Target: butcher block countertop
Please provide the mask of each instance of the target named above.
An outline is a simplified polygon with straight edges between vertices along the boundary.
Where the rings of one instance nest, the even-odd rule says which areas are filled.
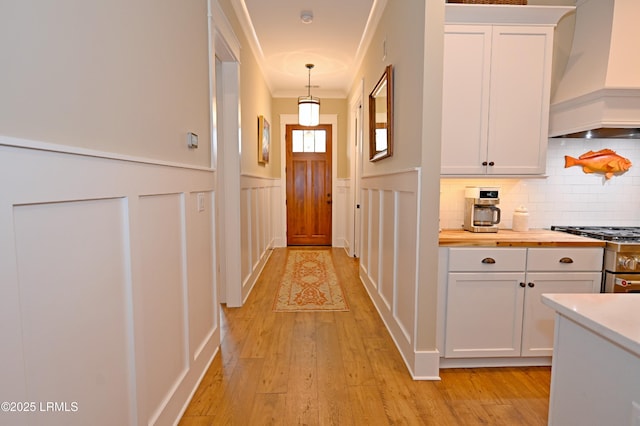
[[[462,230],[451,230],[443,229],[439,235],[439,246],[444,247],[469,246],[484,247],[604,247],[607,242],[599,240],[556,231],[541,229],[534,229],[524,232],[517,232],[507,229],[501,229],[496,233],[474,233]]]

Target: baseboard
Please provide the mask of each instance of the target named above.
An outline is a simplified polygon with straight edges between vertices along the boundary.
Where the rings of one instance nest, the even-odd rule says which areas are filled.
[[[517,367],[540,366],[551,366],[552,361],[552,357],[499,357],[495,358],[440,358],[440,368],[469,368],[492,367]]]
[[[390,312],[387,316],[381,311],[381,307],[386,309],[386,306],[379,298],[375,297],[370,290],[374,288],[373,284],[366,273],[365,269],[361,264],[359,277],[368,295],[391,337],[403,360],[413,380],[431,380],[435,381],[440,380],[439,373],[439,367],[440,355],[438,351],[415,351],[411,346],[411,342],[406,341],[404,345],[399,342],[397,334],[403,338],[405,337],[401,330],[401,326],[391,324],[390,321],[393,317]]]
[[[439,372],[440,368],[440,358],[441,354],[436,350],[432,351],[415,351],[414,365],[412,372],[412,378],[415,380],[427,380],[434,381],[440,380]]]
[[[199,376],[193,385],[191,391],[185,401],[183,405],[172,424],[178,425],[181,419],[189,405],[191,401],[202,381],[211,364],[215,358],[219,351],[221,345],[217,345],[212,354],[206,363],[205,367],[201,371]],[[219,327],[217,332],[219,335]]]
[[[268,247],[263,253],[261,258],[252,272],[248,279],[243,283],[243,287],[249,286],[249,287],[243,300],[243,304],[245,303],[252,291],[260,275],[272,253],[273,249]]]

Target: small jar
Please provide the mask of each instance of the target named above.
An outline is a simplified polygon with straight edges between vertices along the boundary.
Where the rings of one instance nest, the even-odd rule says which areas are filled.
[[[524,206],[519,206],[521,207],[516,208],[513,215],[512,230],[518,232],[524,232],[529,230],[529,223],[528,225],[529,218],[529,214],[527,210]]]

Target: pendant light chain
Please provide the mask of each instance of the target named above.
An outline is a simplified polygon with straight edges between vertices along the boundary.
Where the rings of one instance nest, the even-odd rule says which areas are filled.
[[[308,69],[308,86],[307,84],[308,92],[308,97],[311,98],[310,91],[311,86],[310,81],[310,77],[311,69],[315,66],[312,64],[306,64],[306,66]]]

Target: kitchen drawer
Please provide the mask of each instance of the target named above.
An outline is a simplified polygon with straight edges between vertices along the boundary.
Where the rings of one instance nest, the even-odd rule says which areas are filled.
[[[512,271],[524,271],[526,262],[526,248],[498,248],[494,249],[488,248],[451,248],[449,254],[449,271],[454,272],[489,272]]]
[[[603,262],[603,248],[531,248],[528,250],[527,265],[527,271],[601,271]]]

